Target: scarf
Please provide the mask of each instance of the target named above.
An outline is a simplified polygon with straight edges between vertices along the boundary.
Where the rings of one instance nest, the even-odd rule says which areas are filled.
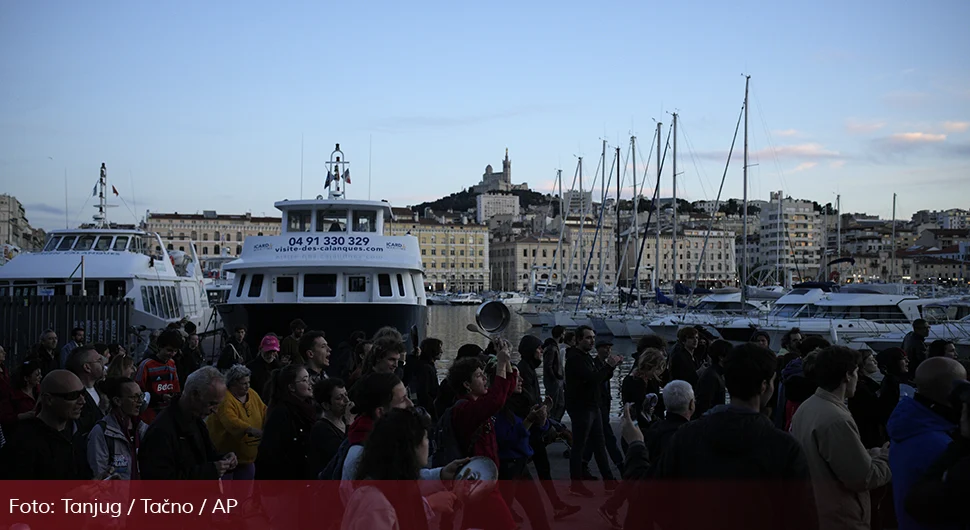
[[[358,416],[347,430],[347,434],[348,442],[352,445],[358,445],[363,444],[372,430],[374,425],[374,420],[366,416]]]

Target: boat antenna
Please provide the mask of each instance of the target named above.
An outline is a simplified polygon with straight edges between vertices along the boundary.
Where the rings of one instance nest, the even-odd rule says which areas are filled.
[[[98,213],[92,217],[94,219],[96,228],[108,228],[108,222],[106,216],[107,205],[106,190],[106,181],[107,175],[106,164],[103,162],[100,169],[100,175],[98,183],[98,198],[99,196]]]
[[[329,192],[329,199],[343,199],[345,195],[345,189],[341,190],[341,180],[345,185],[350,183],[349,162],[343,160],[344,153],[341,150],[338,142],[330,156],[330,160],[327,163],[327,175],[325,183],[325,187]]]

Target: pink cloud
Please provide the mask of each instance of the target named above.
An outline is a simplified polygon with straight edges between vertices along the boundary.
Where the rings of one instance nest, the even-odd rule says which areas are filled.
[[[889,138],[891,142],[912,144],[917,143],[931,143],[942,142],[946,140],[946,134],[936,134],[920,132],[909,132],[907,133],[899,133],[891,135]]]
[[[965,132],[970,130],[970,122],[947,121],[942,124],[943,130],[949,133],[958,133]]]
[[[775,136],[790,137],[799,135],[799,131],[792,129],[788,129],[784,130],[774,131]]]
[[[824,148],[821,144],[813,143],[804,143],[806,144],[783,145],[776,147],[773,152],[769,149],[764,149],[754,152],[758,156],[771,156],[799,158],[836,158],[840,156],[839,152]]]
[[[792,173],[798,172],[806,170],[811,169],[817,166],[819,164],[816,162],[804,162],[796,166],[792,171]]]

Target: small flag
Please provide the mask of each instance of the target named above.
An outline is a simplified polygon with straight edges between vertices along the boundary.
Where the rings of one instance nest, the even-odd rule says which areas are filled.
[[[112,190],[114,195],[117,196],[119,195],[119,193],[115,186],[112,185]]]
[[[327,176],[325,184],[325,187],[328,188],[330,187],[331,183],[334,179],[332,173],[328,170]]]
[[[98,185],[97,182],[93,188],[92,195],[93,196],[97,196],[97,191]]]
[[[343,176],[345,182],[348,184],[350,184],[351,183],[349,169],[346,169]]]

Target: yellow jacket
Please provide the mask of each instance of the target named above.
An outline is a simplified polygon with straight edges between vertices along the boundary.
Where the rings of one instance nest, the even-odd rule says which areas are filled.
[[[208,417],[206,421],[212,442],[218,451],[225,453],[234,452],[240,464],[249,464],[255,461],[261,438],[244,433],[246,429],[253,428],[262,430],[266,415],[266,406],[255,391],[251,387],[248,392],[247,402],[243,404],[234,396],[228,392],[216,413]]]

